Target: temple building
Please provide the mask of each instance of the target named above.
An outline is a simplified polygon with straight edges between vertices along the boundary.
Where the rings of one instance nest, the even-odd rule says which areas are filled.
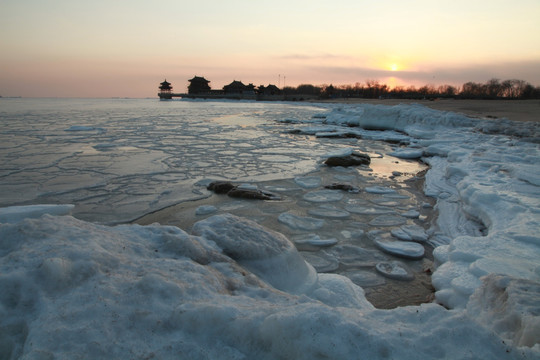
[[[192,79],[188,80],[190,83],[188,86],[188,94],[203,94],[208,93],[212,90],[211,89],[209,85],[210,81],[206,80],[204,77],[194,76]]]
[[[227,94],[239,94],[237,95],[247,94],[251,95],[255,94],[255,86],[252,84],[246,85],[239,81],[234,80],[234,81],[229,84],[224,86],[223,89],[226,95]]]
[[[172,93],[173,87],[172,89],[171,83],[167,82],[165,78],[164,82],[160,83],[159,89],[160,91],[158,95],[161,99],[171,99],[172,97]]]

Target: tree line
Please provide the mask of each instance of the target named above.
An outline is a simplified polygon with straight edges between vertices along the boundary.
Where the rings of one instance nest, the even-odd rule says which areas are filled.
[[[430,85],[425,85],[420,87],[410,86],[399,86],[392,88],[375,80],[368,80],[364,83],[357,83],[354,85],[343,85],[337,86],[331,85],[321,85],[317,86],[309,84],[303,84],[296,87],[285,87],[283,91],[285,95],[302,97],[335,98],[381,98],[414,99],[452,98],[461,99],[540,99],[540,86],[535,87],[526,81],[514,79],[506,80],[492,79],[484,83],[467,82],[460,87],[449,85],[442,85],[438,86]]]

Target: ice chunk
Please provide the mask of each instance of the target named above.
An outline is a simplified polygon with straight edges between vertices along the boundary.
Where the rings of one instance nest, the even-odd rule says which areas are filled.
[[[217,208],[215,206],[211,205],[201,205],[203,206],[199,206],[195,211],[196,215],[206,215],[211,214],[217,212]]]
[[[323,155],[322,158],[341,157],[345,157],[351,155],[354,151],[354,149],[352,148],[341,148],[343,149],[338,149],[336,150]]]
[[[351,280],[355,284],[362,287],[370,287],[382,285],[386,283],[384,279],[376,273],[372,271],[363,270],[355,269],[356,270],[351,270],[341,273],[341,275],[345,276]]]
[[[318,273],[326,272],[330,272],[335,270],[339,268],[339,263],[337,259],[333,256],[323,251],[313,252],[305,252],[301,252],[301,254],[305,260],[315,268]]]
[[[313,234],[307,234],[305,235],[301,235],[293,238],[294,243],[298,244],[299,245],[309,245],[319,247],[324,247],[331,246],[337,244],[338,240],[336,238],[322,239],[321,239],[319,235]]]
[[[415,219],[419,218],[420,214],[417,210],[411,209],[413,210],[409,210],[403,213],[401,213],[401,216],[408,218]]]
[[[294,179],[295,183],[304,188],[316,188],[320,186],[322,182],[321,178],[317,176],[310,176],[306,177],[297,177]]]
[[[365,215],[376,215],[391,214],[395,213],[395,211],[391,209],[379,207],[368,207],[360,205],[352,204],[348,205],[346,205],[345,208],[348,212]]]
[[[530,347],[540,344],[540,303],[536,300],[540,299],[540,286],[538,282],[492,274],[482,279],[482,285],[471,297],[467,307],[467,313],[474,319],[497,333],[504,339],[510,340],[517,346],[526,346]]]
[[[418,243],[412,242],[403,241],[395,240],[390,240],[380,237],[374,239],[375,245],[384,251],[392,255],[410,259],[421,259],[424,255],[424,247]]]
[[[348,244],[341,245],[337,245],[326,251],[334,255],[344,266],[353,267],[370,267],[374,266],[378,262],[387,260],[387,257],[379,251],[371,249],[366,249],[359,246]]]
[[[368,186],[370,187],[366,187],[364,190],[369,193],[380,194],[389,194],[397,192],[393,189],[387,187],[381,186]]]
[[[390,155],[398,158],[407,159],[417,159],[422,157],[423,155],[423,150],[419,149],[414,149],[408,148],[410,149],[399,149],[389,154]]]
[[[392,236],[393,236],[401,240],[410,241],[426,242],[428,239],[428,235],[422,227],[412,224],[414,225],[404,225],[397,229],[393,229],[391,232]]]
[[[295,293],[303,293],[312,288],[317,283],[317,277],[314,268],[305,262],[292,243],[283,235],[265,228],[250,220],[240,218],[230,214],[216,215],[204,220],[195,223],[192,230],[194,234],[216,243],[224,253],[271,285],[278,289]]]
[[[306,230],[310,231],[319,229],[325,224],[324,220],[310,217],[303,217],[299,216],[289,213],[283,213],[278,216],[278,221],[288,226],[293,229]]]
[[[56,215],[66,215],[70,214],[75,205],[65,204],[67,205],[37,205],[19,206],[15,206],[0,208],[0,223],[16,223],[21,221],[26,218],[38,218],[45,214]]]
[[[376,264],[376,270],[384,276],[393,279],[399,280],[410,281],[414,279],[414,274],[410,271],[406,265],[401,262],[397,261],[392,261],[388,262],[381,262]]]
[[[317,191],[313,191],[307,193],[302,197],[307,201],[319,203],[324,202],[329,202],[340,201],[344,196],[342,192],[335,191],[331,190],[321,190]]]
[[[397,226],[402,225],[406,223],[406,219],[403,218],[403,217],[391,215],[381,215],[371,220],[369,224],[373,226]]]
[[[322,217],[338,219],[344,219],[349,217],[350,213],[348,212],[331,205],[322,205],[318,207],[308,210],[308,213],[311,215]]]

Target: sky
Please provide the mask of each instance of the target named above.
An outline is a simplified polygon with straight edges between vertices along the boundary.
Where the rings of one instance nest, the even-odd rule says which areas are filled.
[[[393,86],[451,85],[459,86],[468,81],[485,82],[493,78],[523,80],[540,87],[540,0],[444,0],[387,0],[383,1],[363,0],[275,0],[269,1],[247,0],[162,0],[158,1],[140,0],[0,0],[0,96],[47,97],[156,97],[160,81],[167,79],[178,93],[186,91],[189,79],[196,75],[209,79],[212,89],[219,89],[234,80],[261,85],[296,86],[300,84],[354,84],[374,80]]]

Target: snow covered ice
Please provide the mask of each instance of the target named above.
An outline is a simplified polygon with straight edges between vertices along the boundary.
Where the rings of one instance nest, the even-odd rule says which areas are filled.
[[[532,124],[497,123],[431,110],[421,106],[325,105],[327,110],[280,105],[229,105],[256,114],[255,125],[245,127],[245,115],[223,119],[228,104],[208,102],[207,121],[202,117],[190,124],[219,143],[218,156],[205,155],[209,145],[194,141],[186,125],[171,121],[178,106],[173,101],[162,128],[143,119],[156,111],[150,104],[139,122],[81,121],[94,106],[83,101],[73,115],[78,123],[65,123],[54,132],[57,111],[43,103],[39,112],[26,112],[21,108],[1,112],[6,131],[2,133],[2,208],[0,212],[0,353],[5,359],[66,358],[325,359],[421,359],[536,359],[540,357],[540,179],[539,126]],[[365,193],[369,200],[358,199],[358,195],[333,191],[343,198],[319,192],[317,179],[305,174],[328,154],[349,152],[353,139],[337,151],[334,138],[317,138],[301,133],[304,122],[311,132],[355,131],[371,141],[393,140],[382,148],[385,157],[403,146],[423,152],[421,160],[429,164],[423,191],[436,200],[437,217],[428,230],[416,225],[422,220],[401,215],[411,210],[432,211],[422,203],[410,210],[410,201],[377,187]],[[198,220],[191,229],[160,225],[105,225],[92,222],[103,209],[110,208],[102,223],[134,218],[140,210],[149,212],[175,201],[201,196],[193,184],[211,176],[244,182],[286,178],[291,182],[274,185],[306,207],[304,215],[290,210],[287,202],[269,204],[276,217],[271,221],[255,214],[255,206],[233,201],[227,209],[251,214],[252,219],[226,214],[221,206],[198,208]],[[418,241],[432,244],[437,265],[432,277],[436,302],[387,310],[373,308],[361,287],[391,281],[381,274],[366,269],[377,267],[388,276],[408,276],[391,255],[359,246],[374,236],[373,227],[384,233],[384,241]],[[38,127],[35,142],[26,137],[18,125],[7,121],[24,115],[30,118],[39,116],[51,127]],[[174,151],[198,151],[188,163],[175,167]],[[365,170],[335,170],[340,177],[350,179],[365,174]],[[46,153],[31,145],[50,138],[56,146]],[[353,215],[381,221],[378,225],[354,224]],[[355,265],[341,274],[316,272],[313,267],[335,269]],[[258,223],[270,223],[295,235],[288,237]],[[93,168],[78,170],[75,165],[88,155]],[[26,188],[22,206],[10,194]],[[65,205],[41,206],[39,201],[53,198]],[[293,244],[318,247],[317,251],[297,251]],[[136,136],[128,139],[119,134],[130,127]],[[294,127],[296,139],[288,132],[273,126]],[[341,210],[351,213],[349,218],[334,218]],[[318,203],[302,198],[311,192]],[[205,174],[218,165],[222,173]],[[135,153],[147,161],[130,168],[139,161]],[[182,168],[190,174],[189,179],[180,175]],[[282,119],[296,119],[279,124],[276,114]],[[112,158],[127,162],[121,168]],[[217,165],[228,155],[229,164]],[[190,144],[181,150],[181,138]],[[345,220],[350,226],[334,226]],[[109,205],[119,201],[119,210]],[[183,130],[168,134],[176,126]],[[308,209],[318,209],[308,217]]]

